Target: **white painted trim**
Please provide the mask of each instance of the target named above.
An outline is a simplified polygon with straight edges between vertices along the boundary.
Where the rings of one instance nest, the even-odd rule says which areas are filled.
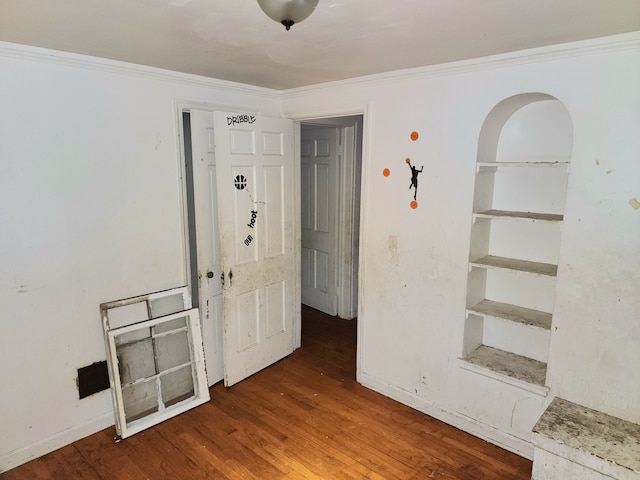
[[[361,382],[364,362],[364,326],[366,322],[364,310],[364,283],[365,273],[364,262],[366,247],[366,238],[363,234],[367,219],[365,206],[367,202],[368,191],[366,187],[368,164],[367,160],[370,149],[370,118],[373,105],[369,102],[355,105],[350,105],[321,110],[305,111],[291,114],[283,113],[289,118],[296,120],[296,125],[305,120],[317,120],[321,118],[332,118],[344,116],[362,115],[363,119],[361,144],[362,148],[360,210],[359,250],[358,267],[358,304],[356,374],[356,381]],[[300,162],[299,151],[296,162]],[[298,137],[296,145],[300,144],[300,138]],[[299,190],[297,202],[300,203]]]
[[[338,188],[337,223],[339,224],[337,238],[336,287],[335,310],[340,318],[352,319],[357,316],[357,295],[353,295],[354,267],[352,258],[357,247],[355,239],[356,235],[351,229],[356,217],[355,209],[357,204],[355,196],[355,185],[358,160],[361,162],[361,122],[362,113],[343,115],[327,115],[325,111],[320,117],[305,120],[299,123],[309,126],[333,127],[339,130],[339,139]],[[350,128],[353,132],[347,141],[347,133]],[[350,230],[350,234],[345,233]]]
[[[335,166],[328,168],[329,186],[327,193],[329,200],[327,204],[328,231],[324,232],[324,236],[333,241],[326,243],[328,261],[326,274],[327,290],[324,294],[316,288],[312,288],[301,296],[306,304],[331,316],[341,316],[340,302],[342,298],[343,286],[343,259],[345,254],[341,240],[344,227],[342,203],[343,197],[343,170],[345,161],[342,144],[343,140],[342,132],[343,128],[340,124],[339,117],[333,118],[313,119],[299,123],[301,131],[304,127],[306,137],[316,139],[316,135],[325,135],[335,147],[335,151],[330,148],[329,162],[335,158]],[[317,166],[318,158],[315,153],[309,161],[312,165]],[[323,203],[316,198],[312,203],[318,204]],[[333,208],[331,208],[331,199],[334,199]],[[315,232],[310,234],[317,240]],[[297,144],[302,145],[300,140]]]
[[[366,115],[367,106],[363,106],[361,103],[357,105],[345,106],[334,108],[300,112],[283,112],[283,116],[290,119],[300,121],[303,123],[313,123],[316,121],[326,119],[334,119],[340,117],[356,116],[361,115]],[[320,124],[326,125],[341,126],[338,122],[324,121]]]
[[[295,257],[294,274],[295,281],[294,290],[294,321],[293,325],[294,333],[294,341],[293,348],[295,350],[301,347],[301,311],[302,293],[301,264],[302,260],[301,255],[301,243],[302,239],[301,230],[301,125],[299,121],[294,121],[293,149],[294,159],[294,259]]]
[[[340,117],[361,115],[363,119],[361,145],[361,162],[362,166],[361,177],[360,212],[360,225],[359,236],[360,242],[358,264],[358,305],[357,310],[358,314],[357,333],[358,342],[357,346],[356,375],[356,380],[359,381],[363,357],[362,353],[363,347],[362,343],[364,318],[363,309],[363,283],[364,273],[363,263],[365,238],[362,234],[365,223],[364,205],[366,204],[366,192],[365,183],[367,178],[366,174],[367,156],[370,149],[366,142],[370,142],[369,119],[371,108],[371,102],[352,105],[348,105],[319,110],[305,111],[293,113],[282,112],[285,117],[295,120],[297,126],[306,121],[315,121],[321,119],[330,119]],[[296,148],[299,149],[300,137],[296,141]],[[300,192],[298,191],[297,205],[300,203]],[[300,162],[299,150],[296,162]]]
[[[0,456],[0,473],[4,472],[63,447],[88,436],[114,425],[114,418],[113,411],[109,411],[88,421],[70,428],[39,441],[18,449],[11,451]],[[115,439],[115,429],[113,432]]]
[[[190,292],[194,291],[191,284],[191,264],[190,259],[191,253],[189,243],[189,235],[188,214],[186,164],[185,143],[184,133],[183,112],[190,107],[185,107],[183,102],[175,101],[174,104],[176,136],[177,140],[176,142],[178,166],[178,179],[181,205],[180,212],[180,217],[182,232],[182,255],[184,268],[183,285],[187,286]]]
[[[574,42],[565,43],[440,64],[381,73],[307,86],[283,90],[278,90],[168,70],[120,61],[0,41],[0,56],[65,65],[73,67],[142,77],[203,87],[214,88],[241,93],[283,98],[300,96],[338,86],[377,84],[396,81],[402,78],[409,79],[466,73],[480,70],[580,56],[605,53],[610,51],[632,49],[640,46],[640,31],[627,33]],[[311,115],[305,114],[306,119],[363,113],[356,108],[339,114],[332,110]],[[295,120],[298,116],[288,116]]]
[[[209,103],[211,102],[196,101],[185,99],[175,99],[176,109],[181,117],[183,111],[189,111],[193,109],[198,110],[214,112],[215,111],[228,111],[251,114],[262,114],[258,108],[249,108],[245,106],[240,106],[231,104]],[[274,116],[273,114],[267,114],[265,115]]]
[[[358,274],[358,306],[356,368],[356,380],[362,384],[364,373],[365,344],[364,341],[364,326],[366,325],[365,300],[365,256],[367,249],[367,236],[363,234],[367,230],[368,224],[367,206],[369,201],[369,190],[367,187],[368,178],[372,178],[369,174],[369,152],[371,148],[370,144],[372,136],[371,133],[372,103],[368,102],[360,111],[363,117],[361,149],[360,210],[359,243]]]
[[[283,98],[287,99],[306,96],[310,93],[316,93],[337,87],[379,85],[397,82],[399,80],[419,80],[425,78],[456,75],[489,69],[501,68],[517,65],[562,59],[586,55],[600,54],[613,51],[632,49],[640,47],[640,31],[627,33],[587,40],[559,44],[458,61],[369,75],[336,81],[284,90],[280,92]]]
[[[344,126],[340,128],[340,146],[341,154],[339,166],[340,170],[338,186],[340,191],[338,198],[339,203],[338,210],[339,233],[338,238],[338,298],[337,311],[340,318],[353,319],[358,308],[355,308],[353,296],[353,270],[354,240],[355,234],[352,227],[355,220],[355,190],[356,168],[356,122],[350,126]]]
[[[447,424],[455,427],[504,449],[531,460],[533,459],[533,445],[529,442],[499,430],[455,411],[443,409],[427,402],[407,391],[382,383],[365,373],[361,373],[359,381],[362,385],[390,398],[415,409]]]
[[[132,63],[54,50],[0,41],[0,56],[16,58],[26,60],[57,64],[71,67],[140,77],[162,81],[173,82],[197,87],[214,88],[231,92],[272,97],[279,97],[279,91],[267,88],[174,71]]]

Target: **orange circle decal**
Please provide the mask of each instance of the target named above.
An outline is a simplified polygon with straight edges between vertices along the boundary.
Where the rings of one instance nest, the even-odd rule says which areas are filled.
[[[414,200],[410,202],[410,207],[413,209],[417,209],[418,205],[418,202]]]
[[[405,160],[406,163],[409,164],[411,160],[408,156]]]
[[[388,177],[390,174],[390,170],[389,168],[385,168],[383,171],[383,175],[386,177]]]
[[[417,131],[412,131],[410,137],[412,141],[416,141],[419,137],[419,135]]]

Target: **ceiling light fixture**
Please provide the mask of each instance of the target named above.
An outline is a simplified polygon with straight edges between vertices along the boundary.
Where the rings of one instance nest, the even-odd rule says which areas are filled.
[[[290,30],[291,26],[304,20],[311,14],[317,5],[319,0],[257,0],[261,8],[267,16],[284,25],[287,31]]]

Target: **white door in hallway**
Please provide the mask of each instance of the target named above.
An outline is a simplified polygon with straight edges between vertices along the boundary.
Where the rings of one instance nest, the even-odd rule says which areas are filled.
[[[337,229],[339,153],[339,128],[333,127],[303,125],[301,131],[301,199],[302,255],[302,303],[330,315],[337,315],[337,262],[338,240]]]
[[[222,336],[223,314],[222,303],[221,262],[217,214],[218,208],[216,190],[216,168],[214,151],[213,116],[211,111],[190,110],[190,120],[193,178],[193,198],[194,206],[198,286],[191,286],[198,289],[199,297],[199,311],[201,320],[208,384],[212,385],[223,379],[224,372]]]
[[[293,122],[287,119],[215,111],[214,119],[220,240],[222,258],[224,326],[223,344],[225,385],[230,386],[288,355],[294,350],[294,328],[296,275],[295,246],[295,193],[293,139]]]

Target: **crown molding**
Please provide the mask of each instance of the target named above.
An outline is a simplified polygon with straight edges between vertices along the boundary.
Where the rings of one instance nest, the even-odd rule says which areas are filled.
[[[640,48],[640,31],[548,46],[440,64],[393,71],[283,90],[279,90],[168,70],[120,61],[0,41],[0,57],[9,57],[27,60],[45,62],[73,67],[147,78],[160,81],[192,85],[197,87],[214,88],[237,93],[288,98],[338,87],[353,86],[363,86],[434,77],[456,75],[489,69],[505,67],[623,50]]]
[[[31,46],[0,41],[0,57],[8,57],[31,61],[44,62],[71,67],[132,76],[167,82],[183,84],[199,87],[220,89],[236,93],[277,97],[280,95],[280,91],[272,89],[207,77],[126,62],[54,50]]]
[[[337,87],[378,85],[396,82],[400,80],[412,80],[444,76],[450,76],[490,69],[500,68],[596,54],[640,48],[640,31],[627,33],[593,39],[553,45],[453,62],[393,71],[313,85],[289,89],[280,91],[281,95],[288,98],[319,92]]]

